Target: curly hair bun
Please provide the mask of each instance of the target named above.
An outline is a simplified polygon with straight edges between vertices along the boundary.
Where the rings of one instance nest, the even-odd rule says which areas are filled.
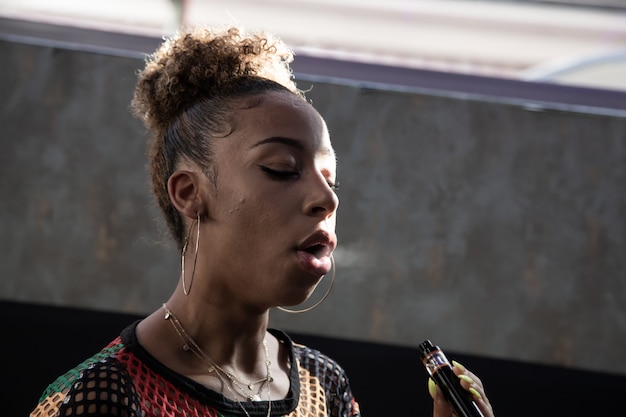
[[[138,80],[132,103],[132,108],[136,116],[143,120],[146,127],[157,132],[162,132],[184,111],[192,106],[200,99],[216,97],[227,97],[229,91],[238,79],[256,77],[267,79],[282,85],[295,93],[300,94],[293,79],[293,75],[289,65],[293,59],[293,53],[281,40],[269,33],[245,34],[240,28],[233,27],[218,32],[207,28],[195,28],[179,33],[168,39],[147,59],[145,67],[138,75]]]

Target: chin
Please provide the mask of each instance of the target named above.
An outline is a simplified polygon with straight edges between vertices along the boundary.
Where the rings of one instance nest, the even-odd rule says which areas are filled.
[[[315,290],[316,286],[312,288],[311,289],[310,287],[306,293],[292,294],[287,301],[280,305],[291,307],[299,305],[305,303],[310,299],[313,294]]]

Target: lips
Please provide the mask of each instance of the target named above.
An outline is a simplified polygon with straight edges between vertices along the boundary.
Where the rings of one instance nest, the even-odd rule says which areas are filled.
[[[305,270],[317,275],[324,275],[330,271],[332,264],[330,257],[336,245],[336,239],[335,235],[321,229],[310,236],[297,246],[297,253],[300,265]]]

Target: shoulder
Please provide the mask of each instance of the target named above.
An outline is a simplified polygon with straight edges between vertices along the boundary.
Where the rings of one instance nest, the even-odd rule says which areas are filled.
[[[319,368],[324,370],[328,368],[342,372],[343,370],[339,364],[333,359],[319,350],[310,347],[303,344],[294,343],[294,352],[301,364],[301,365],[311,369]]]
[[[319,378],[322,377],[329,382],[333,382],[342,385],[347,383],[346,373],[340,364],[335,360],[318,350],[302,344],[294,343],[294,353],[301,367]]]
[[[318,379],[331,380],[342,383],[347,383],[347,379],[344,370],[339,363],[319,350],[300,343],[294,342],[291,339],[286,333],[272,328],[270,331],[281,343],[285,343],[291,351],[291,361],[296,360],[302,371],[314,376]]]
[[[104,416],[137,416],[137,410],[133,405],[136,396],[133,384],[126,368],[118,359],[119,354],[124,351],[124,345],[119,337],[100,351],[59,377],[49,385],[40,398],[37,406],[29,416],[34,417],[41,417],[53,415],[71,416],[89,414]]]
[[[324,394],[326,408],[331,416],[352,417],[360,417],[359,405],[352,392],[348,378],[342,366],[336,361],[320,351],[301,344],[293,343],[294,353],[299,365],[299,374],[301,390],[301,397],[311,404],[315,404],[315,398],[319,398],[320,393]]]

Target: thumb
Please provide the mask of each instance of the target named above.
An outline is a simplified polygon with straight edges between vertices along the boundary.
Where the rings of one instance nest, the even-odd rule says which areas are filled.
[[[455,417],[450,406],[443,396],[441,391],[436,384],[432,378],[429,378],[428,383],[428,390],[430,395],[433,399],[433,417]]]
[[[428,381],[428,389],[429,393],[433,400],[435,400],[437,396],[437,388],[436,384],[432,378],[429,378]]]

